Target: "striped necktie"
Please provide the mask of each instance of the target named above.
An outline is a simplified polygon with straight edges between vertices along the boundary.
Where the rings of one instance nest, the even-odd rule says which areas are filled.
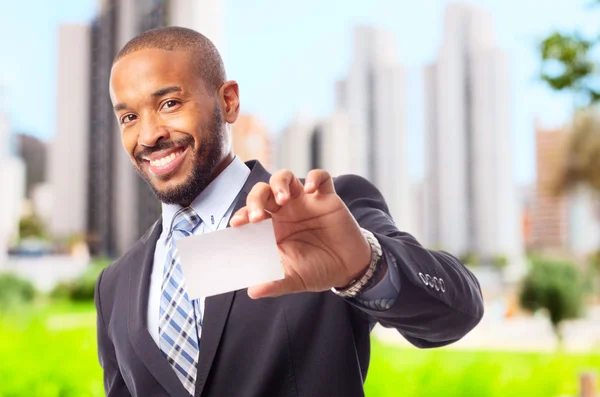
[[[193,209],[186,207],[177,212],[174,216],[170,233],[167,239],[168,253],[164,268],[160,306],[159,337],[159,348],[188,392],[193,396],[195,391],[195,385],[199,352],[199,342],[194,307],[186,291],[186,286],[175,242],[178,238],[190,236],[195,228],[201,223],[201,219]]]

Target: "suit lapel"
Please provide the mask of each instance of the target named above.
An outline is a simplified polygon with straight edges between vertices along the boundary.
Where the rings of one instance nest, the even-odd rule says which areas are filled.
[[[205,305],[205,312],[203,317],[202,334],[200,342],[200,351],[195,396],[200,397],[203,391],[218,348],[224,330],[234,297],[236,292],[231,292],[206,298]],[[250,161],[245,164],[252,170],[238,197],[233,213],[245,206],[247,195],[255,184],[262,181],[268,182],[270,175],[262,166],[258,161]]]
[[[160,219],[143,238],[139,246],[139,257],[142,262],[140,275],[131,272],[129,280],[129,311],[128,327],[130,340],[135,351],[140,359],[150,372],[169,394],[173,396],[182,396],[189,395],[179,380],[147,330],[147,313],[150,278],[153,263],[156,244],[162,230],[162,225]]]

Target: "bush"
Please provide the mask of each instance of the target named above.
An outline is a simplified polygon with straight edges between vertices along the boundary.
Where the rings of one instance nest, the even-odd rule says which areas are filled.
[[[34,286],[31,282],[11,273],[0,273],[0,312],[12,309],[13,308],[33,301],[36,295],[36,291]]]
[[[111,262],[103,259],[94,261],[79,278],[71,282],[59,283],[54,289],[51,294],[52,297],[56,299],[67,299],[78,302],[79,301],[92,301],[94,297],[95,284],[100,273]]]
[[[476,253],[471,251],[469,251],[464,253],[459,257],[459,261],[465,265],[470,266],[475,266],[473,267],[479,266],[481,262],[480,259]]]
[[[520,293],[520,302],[523,307],[533,312],[540,310],[545,310],[560,344],[562,340],[561,325],[564,320],[577,318],[582,315],[584,282],[580,272],[575,266],[568,262],[538,259],[532,262],[532,267],[523,282]]]
[[[508,263],[508,258],[504,255],[498,254],[500,255],[495,255],[492,260],[492,264],[495,269],[499,271],[503,270],[507,267]]]
[[[35,215],[30,215],[22,218],[19,223],[19,230],[20,238],[23,239],[33,238],[46,239],[47,235],[44,224],[40,218]]]

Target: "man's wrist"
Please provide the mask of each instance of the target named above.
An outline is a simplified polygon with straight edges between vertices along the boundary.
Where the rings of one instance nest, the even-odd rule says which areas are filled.
[[[361,231],[365,237],[370,247],[371,253],[368,266],[346,286],[341,288],[332,288],[332,291],[336,294],[343,297],[354,297],[360,294],[364,290],[369,288],[375,284],[374,281],[381,280],[383,272],[379,271],[383,255],[381,247],[375,236],[370,231],[361,228]]]

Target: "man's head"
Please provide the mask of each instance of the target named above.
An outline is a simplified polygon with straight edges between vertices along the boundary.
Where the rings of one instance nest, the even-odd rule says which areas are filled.
[[[166,27],[145,32],[128,42],[114,59],[110,81],[110,94],[122,136],[122,143],[139,173],[150,185],[159,199],[164,202],[188,205],[232,159],[232,153],[226,123],[234,123],[239,112],[238,85],[233,81],[227,81],[222,60],[216,48],[206,37],[192,30],[178,27]]]

